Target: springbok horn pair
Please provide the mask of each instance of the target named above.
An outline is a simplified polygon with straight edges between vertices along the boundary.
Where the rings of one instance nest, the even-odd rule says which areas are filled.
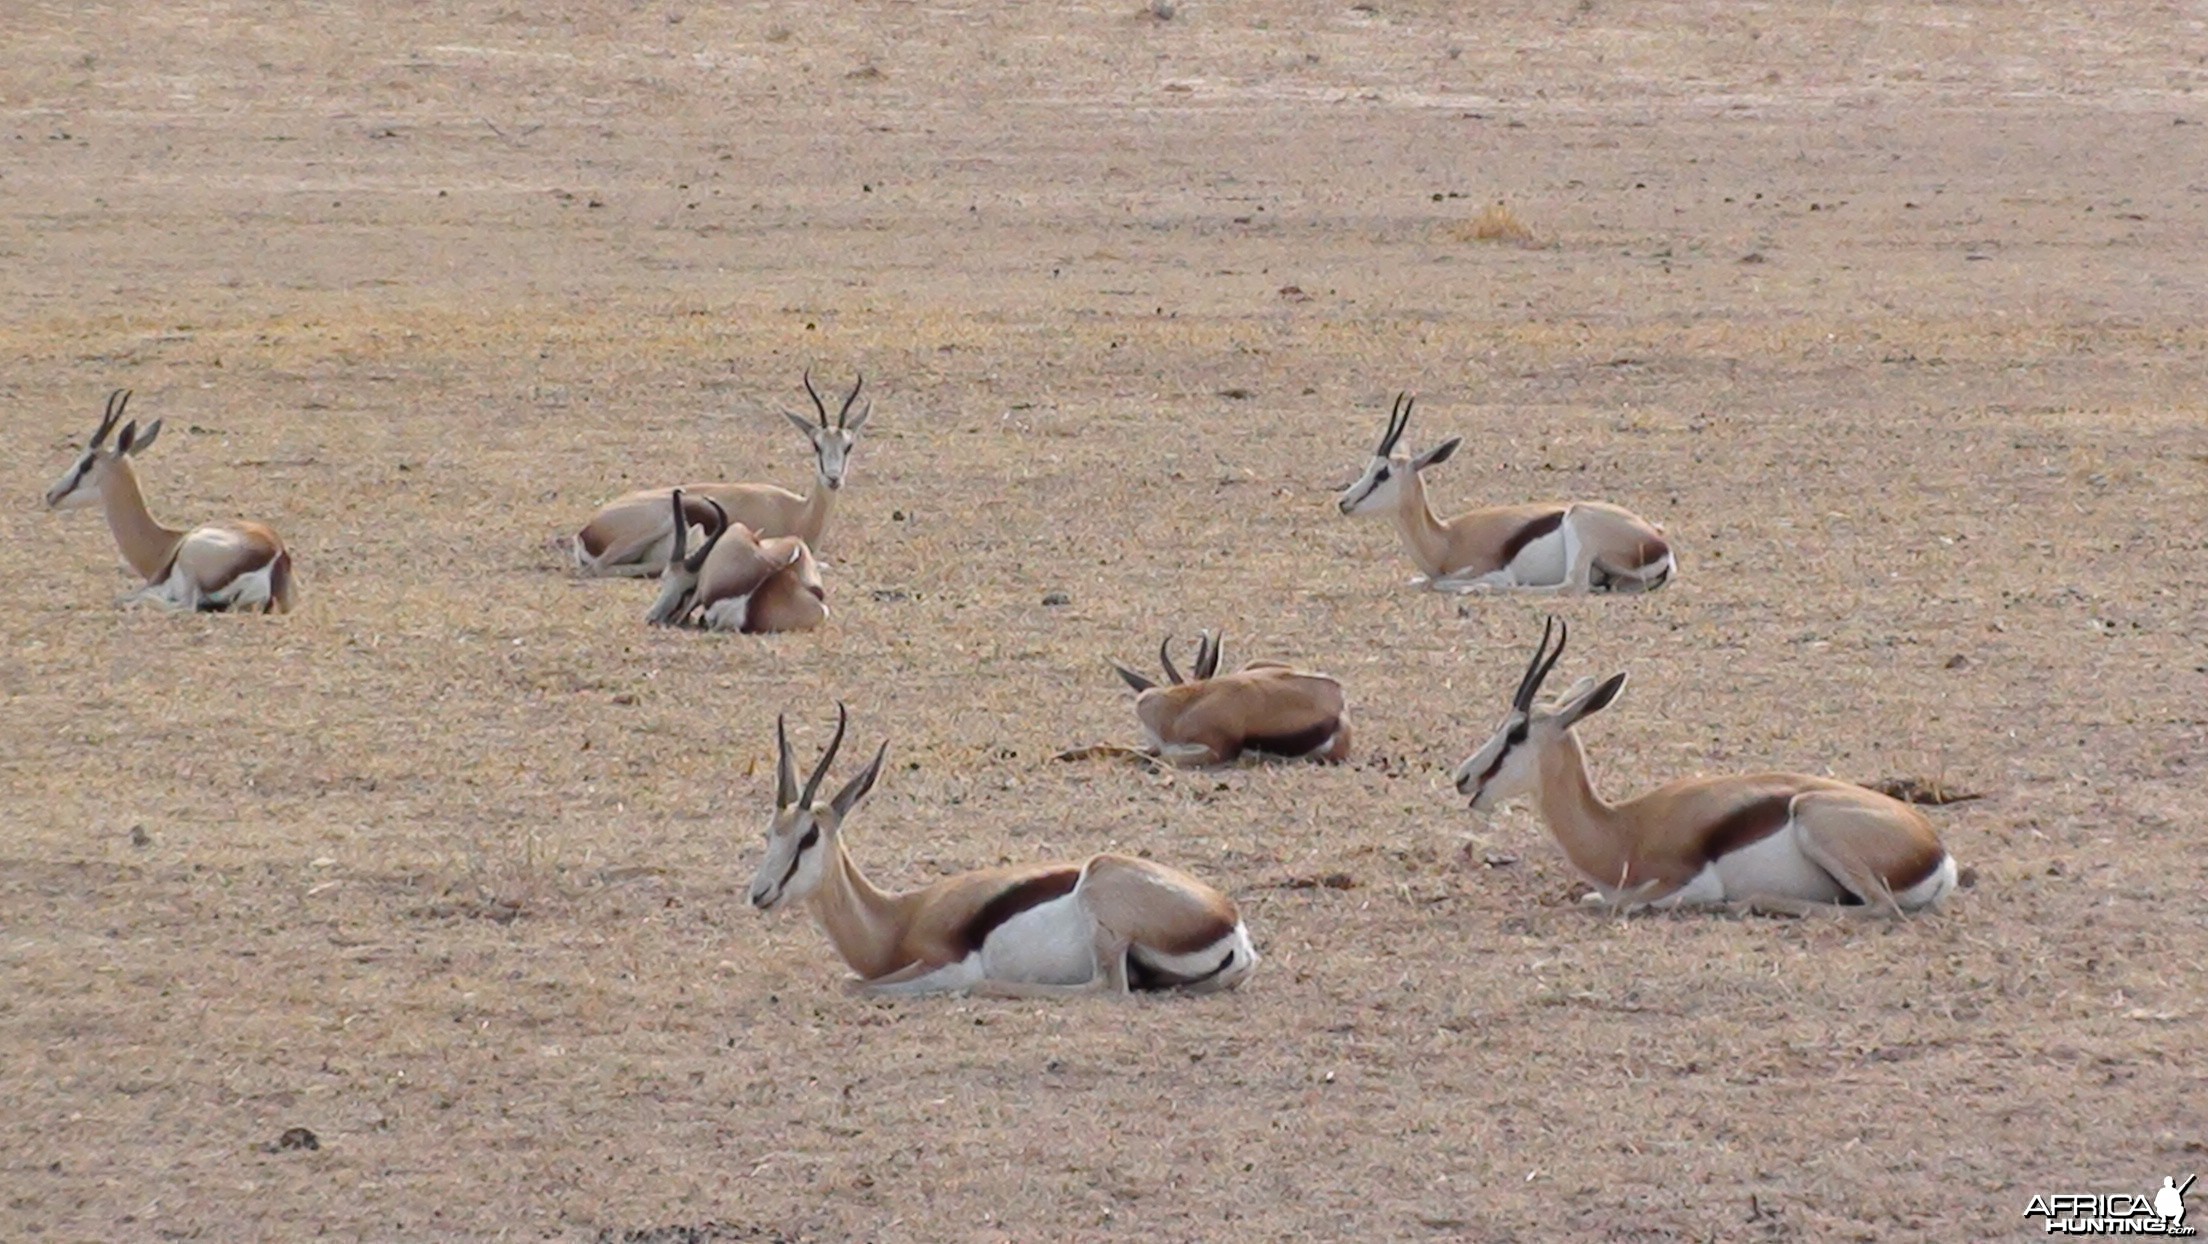
[[[822,624],[829,615],[824,588],[811,552],[801,539],[786,536],[759,539],[747,525],[731,521],[725,508],[712,497],[702,499],[710,514],[710,526],[694,554],[687,550],[687,530],[695,514],[683,489],[675,489],[669,498],[673,539],[659,595],[645,615],[648,624],[685,625],[695,613],[704,629],[745,633],[769,633],[810,630]]]
[[[1207,631],[1200,634],[1192,681],[1184,681],[1170,659],[1171,636],[1160,645],[1159,658],[1169,685],[1160,686],[1114,661],[1110,664],[1137,694],[1135,707],[1149,750],[1177,766],[1198,767],[1233,762],[1246,751],[1286,757],[1338,761],[1348,757],[1351,736],[1342,687],[1332,676],[1299,670],[1274,660],[1251,661],[1236,672],[1219,677],[1220,640]]]
[[[835,496],[847,479],[859,432],[871,414],[871,399],[854,416],[851,412],[865,384],[861,374],[832,422],[825,404],[805,373],[802,382],[818,413],[818,423],[787,410],[782,413],[811,443],[816,467],[814,488],[804,497],[774,485],[713,483],[682,485],[680,490],[696,501],[717,501],[734,521],[761,538],[795,536],[812,549],[820,549]],[[661,488],[628,493],[605,504],[571,540],[570,548],[578,571],[585,576],[651,577],[664,568],[673,545],[674,527],[668,523],[668,501],[673,489]]]
[[[1444,521],[1436,516],[1427,498],[1422,471],[1450,459],[1462,441],[1454,437],[1415,457],[1397,452],[1415,400],[1399,393],[1381,437],[1362,475],[1339,494],[1338,507],[1344,515],[1388,515],[1394,520],[1427,587],[1447,591],[1546,589],[1571,592],[1655,590],[1673,575],[1676,561],[1661,528],[1620,507],[1600,502],[1538,503],[1474,509]]]
[[[101,421],[83,453],[46,493],[46,506],[60,510],[101,506],[125,561],[147,583],[122,599],[125,604],[144,603],[181,611],[257,610],[270,613],[288,612],[294,603],[295,587],[290,554],[275,530],[257,522],[237,521],[181,530],[161,525],[149,512],[132,460],[154,444],[163,424],[158,418],[141,431],[135,420],[123,426],[111,449],[106,442],[127,408],[132,391],[119,388],[110,394]]]
[[[1219,655],[1217,639],[1207,630],[1199,633],[1197,653],[1193,667],[1195,679],[1200,682],[1215,676]],[[1169,635],[1160,644],[1158,658],[1169,685],[1181,685],[1185,680],[1173,663],[1170,652],[1173,637]],[[1108,661],[1137,694],[1150,689],[1156,684],[1115,661]]]
[[[1247,978],[1259,959],[1234,903],[1219,891],[1180,871],[1143,859],[1100,853],[1082,862],[999,867],[954,875],[905,893],[882,892],[866,879],[840,837],[845,820],[878,779],[887,753],[887,739],[867,766],[824,803],[816,798],[844,738],[849,714],[839,701],[836,733],[800,789],[784,720],[777,716],[776,808],[768,827],[766,851],[750,889],[750,902],[764,912],[792,902],[807,903],[864,993],[910,995],[952,992],[1017,997],[1174,990],[1204,994],[1233,988]]]
[[[1599,888],[1586,899],[1624,909],[1736,903],[1786,912],[1862,904],[1895,913],[1933,906],[1956,888],[1958,871],[1927,819],[1915,808],[1873,790],[1834,780],[1789,772],[1678,780],[1620,804],[1608,804],[1594,789],[1575,726],[1614,702],[1627,675],[1581,679],[1548,706],[1534,700],[1564,652],[1569,630],[1551,619],[1496,732],[1454,771],[1456,787],[1483,814],[1517,796],[1529,796],[1572,864]]]

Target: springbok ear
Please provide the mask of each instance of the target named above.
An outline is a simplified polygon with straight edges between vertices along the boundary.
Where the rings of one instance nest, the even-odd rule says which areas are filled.
[[[863,408],[844,425],[845,430],[855,434],[859,431],[871,413],[871,400],[868,401]]]
[[[876,755],[866,768],[843,787],[831,800],[831,805],[838,818],[844,817],[868,794],[878,777],[886,756],[889,741],[885,738]]]
[[[1155,683],[1141,675],[1114,661],[1107,661],[1111,666],[1132,689],[1138,694],[1153,688]]]
[[[142,453],[153,445],[162,429],[163,421],[158,418],[150,424],[134,439],[128,452],[133,456]]]
[[[1591,691],[1566,703],[1559,713],[1560,722],[1566,729],[1607,707],[1615,700],[1627,681],[1627,673],[1621,672],[1605,680]]]
[[[1423,470],[1430,466],[1437,465],[1447,461],[1461,444],[1462,437],[1452,437],[1422,454],[1413,460],[1413,470]]]
[[[817,429],[813,422],[792,412],[782,412],[787,420],[811,441]]]

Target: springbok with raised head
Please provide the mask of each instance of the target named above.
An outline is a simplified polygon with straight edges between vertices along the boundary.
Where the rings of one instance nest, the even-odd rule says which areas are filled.
[[[1101,853],[1082,862],[998,867],[946,877],[917,890],[894,894],[878,889],[859,870],[840,835],[846,818],[876,782],[887,754],[887,739],[869,764],[826,803],[815,798],[844,738],[848,715],[840,702],[835,733],[801,791],[782,718],[778,717],[776,809],[766,834],[766,852],[750,889],[750,901],[764,912],[794,901],[807,904],[866,994],[915,995],[951,992],[1016,997],[1167,991],[1207,993],[1233,989],[1246,979],[1259,959],[1235,905],[1227,896],[1183,872],[1143,859]]]
[[[111,448],[105,442],[127,407],[132,391],[120,388],[110,394],[102,420],[83,453],[46,494],[45,504],[56,511],[101,506],[124,559],[147,584],[123,598],[124,605],[147,603],[171,610],[216,612],[235,611],[289,612],[295,593],[291,556],[276,532],[264,524],[244,521],[205,525],[187,531],[166,527],[151,516],[131,460],[153,445],[163,425],[158,418],[141,431],[135,419],[122,427]]]
[[[1177,766],[1198,767],[1230,763],[1247,751],[1290,758],[1341,761],[1349,755],[1351,733],[1343,690],[1334,677],[1296,669],[1279,661],[1254,660],[1228,675],[1218,675],[1220,639],[1202,632],[1190,680],[1185,682],[1170,658],[1171,635],[1160,644],[1159,657],[1168,685],[1161,686],[1114,661],[1109,663],[1137,694],[1135,709],[1150,751]]]
[[[854,415],[850,412],[864,385],[861,374],[832,424],[825,406],[806,373],[803,384],[819,415],[818,423],[786,410],[783,415],[812,443],[816,470],[813,490],[802,496],[774,485],[713,483],[682,485],[679,490],[689,497],[685,518],[692,528],[702,525],[707,500],[718,502],[734,520],[762,538],[794,536],[815,550],[820,547],[835,497],[846,481],[860,431],[871,412],[871,400]],[[669,498],[676,489],[662,488],[631,492],[605,504],[569,543],[578,572],[587,577],[652,577],[667,564],[677,529],[685,524],[669,519]]]
[[[1338,506],[1343,515],[1387,515],[1393,518],[1426,587],[1439,591],[1474,592],[1510,589],[1542,589],[1564,592],[1644,592],[1662,587],[1675,573],[1675,558],[1661,528],[1618,506],[1600,502],[1539,503],[1478,508],[1446,520],[1437,517],[1427,498],[1422,471],[1451,458],[1463,439],[1455,436],[1417,456],[1398,451],[1415,399],[1398,394],[1387,425],[1363,474],[1339,495]]]
[[[708,531],[696,553],[688,552],[688,499],[680,488],[669,498],[674,535],[671,555],[661,575],[661,593],[645,615],[649,624],[684,626],[695,613],[704,629],[755,634],[810,630],[819,626],[830,616],[818,568],[806,544],[793,536],[758,539],[746,525],[732,522],[718,501],[707,499]]]
[[[1482,815],[1515,796],[1529,796],[1572,864],[1599,888],[1584,900],[1621,909],[1736,904],[1795,912],[1854,905],[1898,913],[1932,906],[1956,888],[1958,870],[1928,821],[1917,809],[1876,791],[1830,779],[1787,772],[1678,780],[1618,805],[1604,801],[1592,784],[1574,726],[1616,699],[1627,675],[1581,679],[1552,704],[1535,705],[1535,695],[1563,652],[1569,632],[1551,620],[1500,725],[1490,739],[1454,771],[1456,787]],[[1552,628],[1557,633],[1554,652],[1547,650]]]

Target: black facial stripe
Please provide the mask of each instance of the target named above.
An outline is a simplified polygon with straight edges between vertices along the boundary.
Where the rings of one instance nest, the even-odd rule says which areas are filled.
[[[800,866],[806,852],[816,845],[819,839],[819,829],[817,824],[809,828],[801,839],[798,848],[777,887],[778,890],[786,888]]]
[[[1477,784],[1483,786],[1497,775],[1514,747],[1524,742],[1527,734],[1526,724],[1522,722],[1513,727],[1505,737],[1505,746],[1499,750],[1495,758],[1479,778]]]

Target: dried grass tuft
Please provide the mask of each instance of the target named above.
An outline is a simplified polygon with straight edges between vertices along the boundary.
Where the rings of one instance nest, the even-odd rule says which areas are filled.
[[[1478,215],[1453,227],[1450,234],[1459,240],[1466,242],[1504,242],[1531,248],[1542,244],[1530,227],[1506,204],[1498,202],[1483,209]]]

